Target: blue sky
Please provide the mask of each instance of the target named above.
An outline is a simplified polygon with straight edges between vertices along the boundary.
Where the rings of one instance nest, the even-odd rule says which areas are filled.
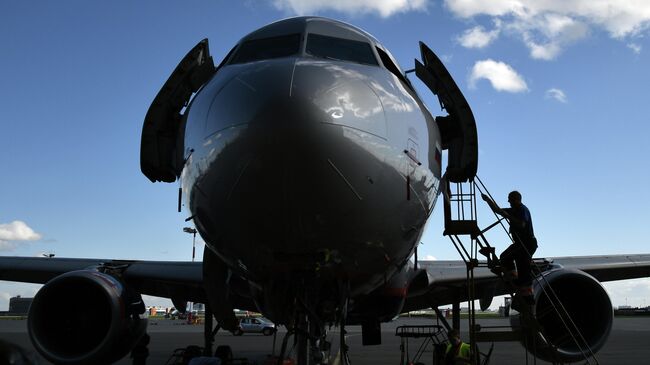
[[[208,37],[213,58],[218,62],[243,35],[267,23],[293,15],[311,14],[331,17],[357,25],[377,37],[393,53],[404,69],[412,68],[421,39],[442,58],[472,106],[478,125],[480,154],[479,175],[502,205],[509,190],[518,189],[531,210],[542,256],[642,253],[650,252],[645,230],[648,223],[650,134],[648,108],[650,91],[649,52],[650,2],[644,1],[633,6],[617,0],[556,2],[548,0],[481,1],[467,0],[322,0],[214,1],[180,2],[158,1],[65,2],[5,1],[0,6],[0,164],[3,172],[0,187],[0,254],[33,256],[50,251],[61,257],[90,257],[165,260],[190,260],[192,237],[182,231],[188,213],[176,213],[177,184],[151,184],[139,171],[139,144],[143,118],[154,96],[182,56],[201,39]],[[440,259],[458,259],[449,241],[442,236],[442,215],[438,208],[428,225],[419,254]],[[606,285],[615,304],[645,305],[650,295],[650,280],[636,280]],[[0,282],[0,309],[6,308],[9,295],[32,295],[37,286]],[[438,101],[419,88],[435,116]],[[483,227],[491,222],[489,212],[482,210],[479,217]],[[502,249],[505,244],[501,234],[492,243]]]

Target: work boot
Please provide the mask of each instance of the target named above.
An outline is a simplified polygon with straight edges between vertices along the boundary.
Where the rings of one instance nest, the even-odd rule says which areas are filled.
[[[493,273],[498,276],[501,276],[503,273],[504,269],[502,266],[496,265],[492,265],[494,266],[489,267],[492,273]]]
[[[495,248],[493,247],[483,247],[479,249],[479,253],[480,253],[487,258],[492,259],[495,257]]]

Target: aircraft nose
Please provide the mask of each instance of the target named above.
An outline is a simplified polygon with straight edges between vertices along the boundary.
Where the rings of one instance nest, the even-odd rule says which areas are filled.
[[[215,237],[222,235],[216,228],[219,223],[228,222],[241,212],[248,216],[268,206],[272,209],[284,205],[281,200],[267,201],[283,195],[287,186],[298,182],[296,170],[309,168],[308,156],[312,156],[316,146],[322,144],[317,128],[325,117],[322,111],[303,99],[292,94],[293,76],[295,64],[295,59],[282,59],[227,66],[221,70],[205,88],[199,92],[189,109],[185,140],[185,151],[192,151],[183,172],[183,187],[192,212],[197,217],[208,236]],[[247,207],[247,211],[240,211],[233,202]]]
[[[232,65],[220,70],[212,81],[199,94],[191,107],[189,119],[193,122],[188,124],[190,138],[195,137],[189,144],[200,144],[204,138],[208,140],[216,134],[232,128],[244,127],[249,124],[258,123],[264,118],[269,118],[264,113],[272,106],[289,97],[294,62],[290,59],[284,59],[238,65]]]
[[[201,191],[210,196],[210,206],[220,206],[240,198],[248,203],[249,197],[257,196],[259,200],[281,199],[274,202],[275,206],[292,205],[284,198],[304,189],[304,194],[313,196],[309,187],[319,186],[320,198],[334,195],[333,200],[344,198],[359,202],[363,199],[359,186],[365,186],[382,174],[372,170],[379,165],[387,147],[386,119],[381,100],[373,86],[373,70],[368,66],[314,59],[295,58],[228,66],[204,89],[190,109],[186,147],[197,146],[187,173],[196,175],[192,180],[201,180]],[[205,133],[192,133],[193,128],[200,128],[203,120]],[[296,204],[305,203],[297,199]]]
[[[207,122],[220,127],[202,140],[188,169],[195,173],[195,186],[189,194],[192,213],[207,243],[224,257],[238,258],[248,269],[259,268],[260,273],[272,266],[275,270],[314,269],[323,257],[332,257],[332,252],[347,258],[342,265],[355,266],[362,247],[382,240],[380,233],[351,218],[382,210],[385,200],[379,199],[390,186],[387,176],[401,179],[393,169],[386,169],[384,159],[389,147],[385,138],[386,122],[380,101],[361,71],[325,62],[297,60],[240,72],[229,81],[231,95],[224,95],[225,87],[218,95],[228,99],[214,101]],[[385,250],[378,248],[364,259],[384,265]],[[374,217],[363,221],[373,225],[387,217]]]

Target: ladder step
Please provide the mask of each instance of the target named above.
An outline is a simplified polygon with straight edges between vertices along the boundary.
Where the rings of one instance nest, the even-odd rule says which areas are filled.
[[[495,248],[491,246],[486,246],[479,249],[479,253],[488,258],[492,258],[492,255],[495,255]]]
[[[493,331],[479,332],[475,333],[475,342],[506,342],[519,341],[522,337],[521,331],[517,330],[511,331]]]
[[[476,220],[452,220],[445,222],[445,229],[443,233],[445,235],[479,235],[480,231]]]

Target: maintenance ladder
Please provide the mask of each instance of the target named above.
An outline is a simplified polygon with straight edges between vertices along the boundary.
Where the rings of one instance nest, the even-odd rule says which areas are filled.
[[[418,363],[429,347],[431,348],[432,358],[432,364],[437,365],[442,364],[442,360],[446,349],[446,332],[442,325],[412,325],[408,326],[397,326],[395,335],[400,337],[400,346],[401,356],[399,365],[406,365]],[[409,339],[421,339],[420,343],[415,352],[415,354],[411,354]]]
[[[484,233],[500,224],[512,243],[513,241],[503,223],[504,218],[495,215],[496,221],[484,229],[480,229],[478,223],[477,204],[477,192],[486,194],[494,201],[482,181],[476,176],[474,180],[466,183],[450,183],[446,180],[443,185],[445,226],[443,234],[449,237],[466,265],[467,281],[469,336],[472,353],[472,363],[478,363],[477,343],[484,342],[529,341],[524,329],[533,330],[545,341],[543,332],[533,313],[521,312],[522,323],[518,326],[481,326],[476,323],[476,309],[475,301],[478,297],[475,286],[474,269],[479,268],[488,268],[503,281],[507,288],[512,286],[506,281],[494,247],[490,245]],[[557,296],[546,281],[545,285],[539,285],[544,291],[553,304],[553,309],[562,320],[564,325],[583,354],[587,364],[598,364],[598,361],[588,347],[586,351],[582,350],[581,343],[586,346],[586,342]],[[532,269],[535,280],[539,283],[546,280],[543,275],[539,275],[547,262],[534,260],[535,264]],[[454,303],[454,328],[459,324],[459,303]],[[462,236],[469,237],[469,247],[463,244]],[[535,347],[533,343],[533,364],[537,360]],[[530,363],[526,352],[526,364]],[[479,260],[479,254],[485,259]],[[573,336],[574,330],[578,336]],[[490,305],[486,302],[485,307]]]

